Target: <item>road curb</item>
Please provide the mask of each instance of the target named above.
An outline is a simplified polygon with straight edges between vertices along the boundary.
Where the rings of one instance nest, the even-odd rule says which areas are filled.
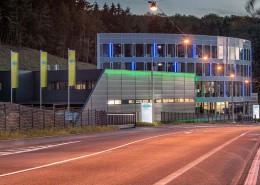
[[[245,164],[244,169],[241,174],[240,177],[237,182],[236,182],[233,184],[240,185],[244,185],[246,179],[249,171],[254,159],[257,152],[260,146],[260,137],[259,137],[256,144],[255,145],[252,151],[248,157],[246,161],[249,161]]]

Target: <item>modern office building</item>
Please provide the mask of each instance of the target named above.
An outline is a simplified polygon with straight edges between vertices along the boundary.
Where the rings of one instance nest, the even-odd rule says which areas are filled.
[[[151,64],[153,63],[153,70],[166,72],[170,74],[175,73],[191,73],[195,74],[197,79],[194,88],[194,92],[196,95],[196,112],[220,112],[223,110],[228,109],[233,101],[235,105],[235,111],[241,111],[244,113],[249,113],[249,103],[251,99],[252,87],[251,73],[252,67],[251,42],[243,39],[217,36],[191,35],[165,34],[133,33],[101,33],[97,35],[97,63],[99,69],[119,69],[135,71],[151,71]]]
[[[70,89],[70,103],[71,107],[80,107],[85,110],[105,110],[111,113],[126,113],[141,112],[141,103],[147,103],[154,102],[154,115],[155,120],[161,120],[161,111],[174,112],[183,112],[194,113],[195,101],[194,87],[195,83],[195,74],[181,73],[154,72],[152,78],[151,71],[108,70],[110,69],[103,70],[97,69],[95,70],[77,70],[76,85]],[[42,89],[42,104],[49,107],[54,105],[57,106],[67,107],[68,93],[68,72],[64,70],[48,71],[48,79],[47,88]],[[40,100],[40,86],[39,71],[19,71],[19,88],[13,90],[13,99],[15,103],[39,106]],[[10,71],[2,71],[0,74],[0,101],[6,102],[10,102],[11,98],[10,91]]]

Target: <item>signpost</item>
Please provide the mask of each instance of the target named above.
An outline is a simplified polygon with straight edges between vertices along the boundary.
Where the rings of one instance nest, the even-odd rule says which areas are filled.
[[[259,105],[253,105],[253,117],[257,119],[259,119]]]
[[[142,103],[141,106],[141,110],[142,122],[152,123],[153,114],[152,103]]]

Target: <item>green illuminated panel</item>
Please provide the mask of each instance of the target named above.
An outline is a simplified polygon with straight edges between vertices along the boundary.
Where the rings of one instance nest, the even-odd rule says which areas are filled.
[[[114,75],[135,75],[133,76],[137,75],[138,77],[138,75],[143,76],[141,75],[146,76],[151,76],[151,72],[149,71],[138,71],[122,70],[114,70],[106,69],[105,72],[105,74]],[[153,74],[155,76],[167,76],[180,77],[184,77],[195,78],[196,77],[195,74],[191,73],[184,73],[168,72],[164,72],[154,71]],[[197,78],[196,79],[197,81]]]

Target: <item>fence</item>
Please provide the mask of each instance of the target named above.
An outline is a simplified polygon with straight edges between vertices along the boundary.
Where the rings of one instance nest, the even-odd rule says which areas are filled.
[[[106,121],[107,125],[129,125],[135,127],[136,127],[136,113],[129,114],[119,113],[110,113],[108,114],[107,115],[107,119]]]
[[[64,109],[51,109],[45,108],[41,109],[34,107],[20,106],[22,105],[0,102],[0,131],[25,130],[33,129],[56,128],[65,128],[69,126],[99,125],[103,126],[112,125],[123,125],[132,124],[134,128],[136,124],[136,114],[109,114],[105,111],[90,110],[84,111],[74,109],[70,112]]]
[[[166,112],[161,112],[161,120],[163,123],[178,122],[192,123],[201,122],[217,122],[232,121],[232,115],[230,114],[214,114],[206,113],[202,114],[190,113],[184,113]],[[253,115],[245,115],[237,114],[235,115],[234,116],[234,120],[237,122],[251,122],[255,121],[253,117]]]
[[[108,113],[105,111],[88,110],[86,111],[77,111],[73,110],[72,114],[74,114],[72,123],[73,122],[77,125],[82,125],[80,126],[87,125],[99,125],[103,126],[112,125],[127,125],[131,127],[135,127],[136,125],[136,113]]]
[[[52,127],[64,128],[68,126],[70,123],[65,118],[65,112],[56,112],[52,110],[44,109],[40,109],[33,107],[22,106],[17,104],[5,103],[0,103],[0,131],[22,130],[35,129],[42,129]]]

